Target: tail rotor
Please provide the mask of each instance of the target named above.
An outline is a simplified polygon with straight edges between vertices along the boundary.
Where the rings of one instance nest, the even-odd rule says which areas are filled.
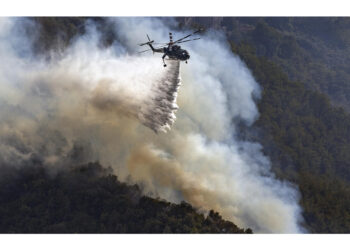
[[[140,46],[149,45],[153,43],[154,41],[155,40],[151,40],[148,35],[149,34],[146,34],[148,39],[148,42],[142,43],[138,45]]]

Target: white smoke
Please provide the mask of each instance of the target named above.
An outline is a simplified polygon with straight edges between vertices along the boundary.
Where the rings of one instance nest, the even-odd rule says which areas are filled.
[[[276,180],[270,170],[270,162],[262,153],[260,144],[236,140],[236,119],[251,125],[259,115],[252,96],[259,97],[260,89],[248,70],[238,57],[234,56],[220,34],[209,32],[196,42],[182,45],[192,54],[188,64],[181,64],[182,85],[179,90],[178,65],[170,62],[169,68],[163,68],[160,55],[145,54],[141,56],[133,53],[137,44],[144,41],[147,33],[157,41],[167,41],[167,35],[175,21],[146,18],[119,18],[110,20],[118,35],[119,42],[107,49],[101,49],[98,45],[98,34],[91,23],[88,29],[88,33],[80,38],[68,49],[48,62],[22,53],[9,42],[9,37],[25,39],[13,30],[24,20],[4,19],[0,20],[0,65],[0,103],[2,107],[0,111],[0,161],[18,166],[34,159],[39,159],[49,167],[64,164],[78,145],[89,151],[78,159],[79,163],[96,160],[107,166],[112,166],[120,179],[143,184],[145,193],[176,202],[185,200],[203,211],[213,209],[242,227],[250,227],[256,232],[294,233],[303,231],[299,226],[301,217],[298,202],[298,193],[290,184]],[[173,125],[169,132],[156,134],[150,128],[156,131],[168,130]],[[175,40],[186,33],[174,32]],[[176,114],[177,118],[174,124],[176,105],[176,96],[179,108]]]

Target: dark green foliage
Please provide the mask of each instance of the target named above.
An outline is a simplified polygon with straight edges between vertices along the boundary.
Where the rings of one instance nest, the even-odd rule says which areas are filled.
[[[342,106],[350,111],[350,74],[349,67],[350,59],[349,52],[350,46],[349,31],[350,18],[260,18],[254,25],[255,28],[241,36],[241,40],[249,43],[254,46],[257,50],[258,55],[264,56],[273,61],[279,64],[291,80],[303,82],[309,89],[318,90],[329,96],[334,104]],[[239,19],[239,22],[245,22],[245,19]]]
[[[264,146],[265,152],[272,158],[273,168],[280,178],[289,180],[298,184],[302,196],[301,204],[304,209],[304,216],[307,228],[312,232],[335,232],[339,233],[350,232],[350,155],[346,152],[350,152],[350,115],[346,114],[342,108],[336,108],[332,107],[327,97],[316,92],[306,89],[302,83],[290,81],[280,67],[263,57],[257,57],[253,48],[245,43],[237,45],[232,43],[232,48],[247,64],[252,71],[256,79],[263,87],[263,94],[262,99],[259,103],[259,108],[261,115],[255,126],[263,131],[260,136],[254,139],[259,140]]]
[[[44,168],[38,167],[28,167],[20,170],[8,169],[1,172],[5,173],[0,179],[0,233],[251,233],[250,229],[244,230],[239,228],[231,222],[223,220],[219,214],[211,210],[207,217],[198,213],[190,204],[183,202],[177,205],[172,203],[144,196],[137,185],[132,186],[119,182],[116,176],[111,174],[97,163],[91,163],[72,170],[63,171],[53,176],[48,175]]]

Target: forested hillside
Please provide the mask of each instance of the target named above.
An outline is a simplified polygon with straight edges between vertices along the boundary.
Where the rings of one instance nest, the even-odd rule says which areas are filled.
[[[90,164],[64,170],[54,175],[49,174],[45,166],[28,166],[22,169],[2,169],[2,175],[0,179],[0,233],[252,233],[250,229],[244,230],[239,228],[231,222],[223,220],[219,214],[213,211],[209,212],[208,217],[198,213],[189,203],[174,204],[162,200],[150,198],[141,194],[140,188],[136,185],[130,186],[118,181],[116,176],[112,174],[97,163],[88,163]]]

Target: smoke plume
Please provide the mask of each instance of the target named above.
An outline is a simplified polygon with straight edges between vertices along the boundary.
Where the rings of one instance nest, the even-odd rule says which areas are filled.
[[[250,227],[256,232],[296,233],[302,231],[299,225],[301,219],[298,192],[289,183],[277,180],[271,172],[269,159],[263,155],[261,145],[237,139],[236,121],[245,122],[249,127],[259,116],[254,99],[259,98],[260,89],[247,68],[238,57],[232,54],[222,35],[210,30],[199,41],[182,45],[192,54],[188,65],[168,60],[168,67],[163,68],[160,54],[136,54],[137,44],[145,41],[146,33],[157,41],[167,42],[169,30],[174,30],[176,22],[170,19],[138,18],[124,18],[110,19],[107,24],[115,29],[118,39],[108,48],[100,47],[99,33],[92,22],[87,23],[85,34],[77,38],[74,43],[63,52],[52,52],[49,60],[32,54],[31,45],[34,34],[29,36],[22,32],[23,26],[34,25],[28,19],[0,19],[0,106],[0,164],[15,167],[23,167],[28,164],[44,164],[50,169],[62,167],[68,162],[81,163],[99,160],[103,165],[112,167],[121,180],[142,184],[145,194],[163,198],[175,202],[185,200],[203,212],[213,209],[242,227]],[[175,40],[188,32],[174,32]]]

